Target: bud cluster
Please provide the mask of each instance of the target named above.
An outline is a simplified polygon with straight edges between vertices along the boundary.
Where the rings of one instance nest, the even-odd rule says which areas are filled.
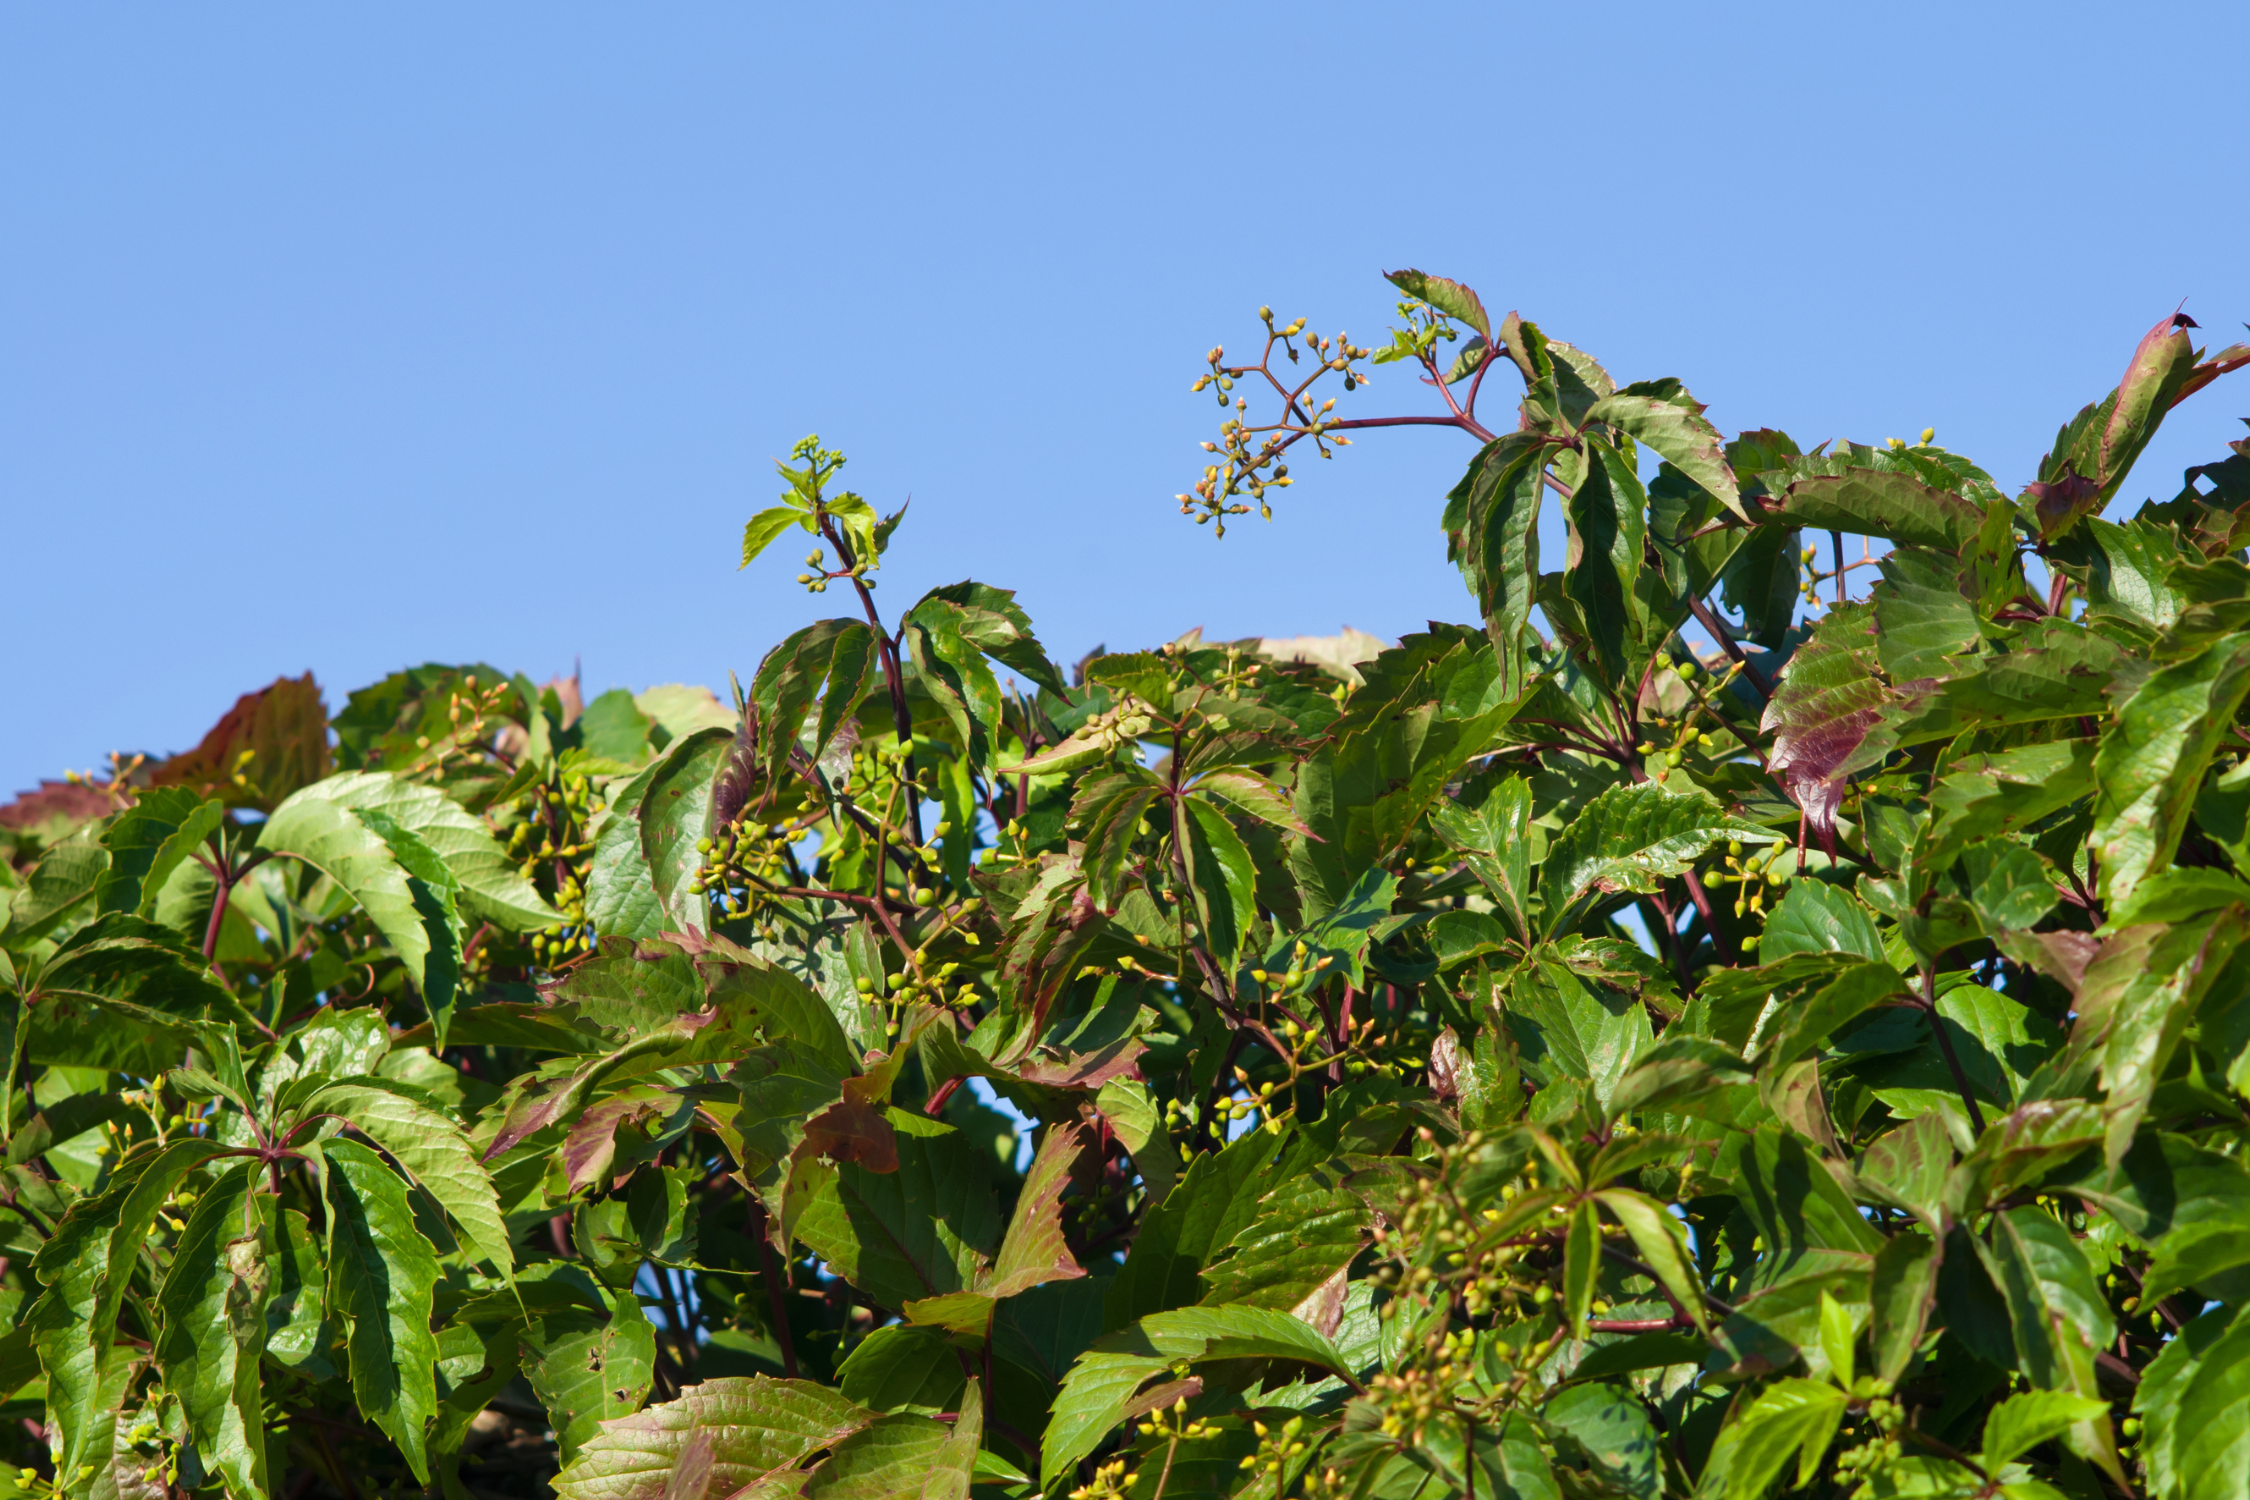
[[[1224,535],[1226,517],[1247,514],[1254,506],[1265,519],[1272,519],[1267,491],[1292,484],[1283,454],[1298,441],[1310,436],[1323,457],[1332,457],[1332,447],[1350,443],[1334,431],[1334,397],[1315,406],[1308,392],[1323,376],[1339,374],[1346,392],[1354,391],[1369,378],[1356,364],[1372,351],[1352,344],[1344,332],[1330,338],[1306,331],[1303,317],[1277,328],[1270,308],[1259,309],[1267,339],[1256,364],[1227,365],[1222,347],[1213,347],[1205,357],[1209,370],[1190,387],[1197,392],[1213,389],[1220,407],[1227,411],[1217,440],[1202,443],[1204,451],[1220,457],[1206,468],[1193,493],[1178,495],[1182,515],[1193,515],[1198,525],[1216,522],[1216,535]],[[1275,422],[1259,426],[1249,419],[1247,397],[1235,392],[1237,381],[1255,373],[1281,398],[1281,412]],[[1309,354],[1314,364],[1303,379],[1290,386],[1277,376],[1270,363],[1278,347],[1294,366]]]

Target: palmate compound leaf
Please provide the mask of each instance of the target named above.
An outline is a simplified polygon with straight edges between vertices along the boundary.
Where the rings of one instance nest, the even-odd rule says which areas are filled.
[[[1135,1394],[1146,1381],[1183,1362],[1191,1366],[1204,1360],[1267,1359],[1350,1378],[1351,1372],[1334,1346],[1303,1321],[1287,1313],[1249,1307],[1197,1307],[1150,1314],[1130,1328],[1100,1338],[1073,1366],[1056,1400],[1042,1446],[1041,1484],[1050,1486],[1096,1448],[1111,1429],[1127,1415]]]
[[[240,1500],[269,1493],[260,1364],[267,1340],[267,1297],[270,1278],[253,1191],[259,1184],[261,1168],[257,1162],[243,1162],[226,1170],[202,1193],[173,1251],[173,1261],[156,1300],[163,1323],[154,1351],[167,1388],[178,1396],[201,1460],[224,1478],[228,1494]]]
[[[716,1377],[687,1388],[677,1399],[605,1423],[554,1481],[558,1500],[667,1500],[669,1480],[699,1435],[708,1449],[709,1476],[703,1495],[714,1497],[794,1494],[804,1479],[799,1467],[814,1454],[832,1448],[876,1422],[878,1414],[852,1403],[839,1392],[811,1382],[760,1377]]]
[[[877,664],[873,632],[861,621],[828,618],[798,630],[767,654],[751,684],[750,699],[757,709],[758,757],[767,775],[775,775],[798,744],[800,729],[824,683],[828,684],[832,702],[853,702],[872,680]],[[817,756],[837,725],[824,707],[820,735],[812,753]]]
[[[331,1084],[306,1101],[307,1116],[334,1114],[367,1136],[397,1161],[402,1169],[437,1202],[460,1229],[468,1246],[504,1278],[513,1273],[513,1250],[492,1181],[459,1126],[400,1085],[377,1077]]]
[[[190,1170],[214,1158],[222,1148],[215,1142],[192,1137],[120,1162],[102,1192],[79,1199],[38,1252],[33,1268],[45,1289],[23,1316],[47,1383],[47,1418],[55,1432],[51,1445],[61,1474],[72,1475],[106,1452],[133,1351],[114,1342],[118,1315],[128,1291],[133,1264],[150,1236],[158,1212]]]
[[[384,772],[355,772],[336,775],[304,789],[300,796],[330,801],[357,812],[379,812],[414,834],[435,853],[459,887],[459,902],[465,913],[510,931],[532,931],[559,924],[562,918],[521,873],[483,821],[433,787]]]
[[[1048,691],[1067,696],[1069,689],[1037,640],[1029,615],[1015,601],[1015,592],[970,580],[931,589],[925,598],[949,602],[960,609],[958,627],[965,640],[992,658]]]
[[[1588,897],[1604,892],[1654,890],[1662,879],[1686,870],[1715,843],[1732,840],[1762,843],[1781,842],[1781,835],[1730,814],[1700,789],[1675,794],[1654,782],[1613,786],[1591,800],[1551,846],[1540,872],[1540,896],[1545,906],[1548,931],[1558,931]]]
[[[293,857],[320,870],[357,903],[388,943],[432,1012],[433,1020],[450,1005],[457,977],[459,923],[450,896],[409,871],[394,844],[406,847],[410,858],[422,858],[419,837],[374,809],[374,819],[391,824],[391,838],[346,805],[315,794],[309,787],[282,804],[260,829],[260,850]]]
[[[427,1485],[430,1472],[423,1431],[438,1406],[434,1371],[438,1353],[430,1325],[438,1267],[434,1249],[416,1227],[406,1184],[373,1150],[349,1140],[331,1140],[319,1146],[328,1214],[327,1307],[344,1322],[353,1399],[361,1414],[394,1441],[419,1479]]]

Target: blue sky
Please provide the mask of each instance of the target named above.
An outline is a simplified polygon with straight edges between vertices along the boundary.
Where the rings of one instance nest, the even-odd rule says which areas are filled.
[[[2216,346],[2250,318],[2243,135],[2224,62],[2250,52],[2250,11],[2239,5],[844,7],[506,5],[350,7],[8,7],[0,24],[0,474],[10,638],[0,662],[0,794],[118,749],[184,749],[244,690],[312,668],[331,700],[407,662],[482,659],[545,678],[582,659],[589,689],[748,674],[770,643],[839,602],[794,588],[800,548],[736,572],[741,522],[774,493],[769,461],[810,430],[854,456],[847,480],[885,510],[914,498],[879,597],[889,610],[965,575],[1017,589],[1055,656],[1156,642],[1198,623],[1217,635],[1403,629],[1469,614],[1435,526],[1469,448],[1450,433],[1372,434],[1332,465],[1305,464],[1274,525],[1241,524],[1220,544],[1176,514],[1214,410],[1186,390],[1210,344],[1249,345],[1259,304],[1371,342],[1392,310],[1380,270],[1409,264],[1462,279],[1631,378],[1682,376],[1723,429],[1779,425],[1803,441],[1937,434],[2016,488],[2067,415],[2112,386],[2139,334],[2183,300]],[[2171,493],[2182,465],[2223,456],[2250,390],[2222,383],[2173,416],[2128,494]],[[1427,408],[1395,374],[1354,402],[1359,414]]]

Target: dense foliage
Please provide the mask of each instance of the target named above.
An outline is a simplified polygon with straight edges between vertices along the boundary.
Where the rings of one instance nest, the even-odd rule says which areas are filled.
[[[2126,519],[2104,519],[2164,413],[2250,352],[2203,356],[2171,317],[2135,349],[2117,390],[2070,419],[2020,498],[1934,442],[1800,446],[1770,429],[1722,439],[1676,379],[1630,383],[1451,281],[1403,272],[1401,326],[1379,352],[1266,319],[1258,361],[1208,360],[1224,423],[1185,511],[1221,532],[1363,427],[1425,422],[1478,443],[1441,520],[1478,618],[1363,651],[1352,641],[1179,641],[1057,668],[1010,592],[972,581],[933,591],[886,624],[873,591],[898,522],[837,485],[842,459],[808,438],[744,538],[744,562],[800,531],[814,546],[798,582],[852,603],[776,646],[730,703],[683,687],[595,697],[480,666],[419,666],[354,693],[332,719],[310,677],[245,696],[195,751],[54,782],[0,812],[6,1159],[0,1190],[0,1374],[19,1451],[0,1491],[134,1500],[221,1486],[230,1496],[557,1495],[569,1500],[1329,1497],[2250,1494],[2250,731],[2250,444]],[[1436,415],[1338,416],[1378,363],[1423,376]],[[1484,426],[1480,386],[1498,368],[1524,389],[1515,422]],[[1551,502],[1568,524],[1561,569],[1541,571],[1537,519]]]

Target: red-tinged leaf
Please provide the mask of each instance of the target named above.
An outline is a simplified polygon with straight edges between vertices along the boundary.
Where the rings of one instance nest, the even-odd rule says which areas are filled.
[[[1825,850],[1834,851],[1835,817],[1848,777],[1855,771],[1879,763],[1897,736],[1885,726],[1886,711],[1906,697],[1886,684],[1878,670],[1871,605],[1849,604],[1833,609],[1789,661],[1782,682],[1766,708],[1760,728],[1776,737],[1769,765],[1781,776]]]
[[[877,1174],[894,1173],[900,1168],[896,1138],[879,1105],[848,1099],[827,1108],[806,1122],[804,1148],[838,1163],[854,1162]]]
[[[1138,1060],[1147,1048],[1136,1038],[1126,1038],[1092,1053],[1075,1056],[1037,1056],[1014,1069],[1015,1076],[1024,1082],[1049,1087],[1072,1089],[1096,1089],[1114,1077],[1139,1077]]]
[[[76,826],[111,813],[128,800],[122,789],[114,793],[107,785],[43,780],[36,790],[24,792],[0,809],[0,826],[18,832],[37,832],[44,840],[52,842]]]
[[[2026,485],[2025,493],[2032,501],[2042,540],[2051,541],[2061,538],[2084,516],[2098,510],[2104,500],[2099,483],[2077,474],[2076,469],[2066,467],[2060,477],[2050,482],[2033,482]]]
[[[2221,376],[2250,364],[2250,345],[2236,344],[2223,349],[2216,355],[2197,364],[2172,398],[2174,406]]]
[[[328,776],[330,765],[327,710],[311,672],[298,679],[281,678],[263,690],[243,695],[194,749],[161,762],[149,773],[150,785],[182,786],[233,805],[271,810],[291,794]]]
[[[2105,499],[2114,494],[2194,370],[2194,351],[2186,330],[2197,326],[2193,319],[2177,312],[2160,320],[2142,337],[2117,388],[2115,399],[2099,443],[2100,478]]]
[[[1080,1278],[1085,1275],[1064,1241],[1062,1194],[1070,1185],[1089,1141],[1084,1127],[1072,1121],[1051,1125],[1030,1168],[998,1254],[979,1280],[978,1290],[995,1299],[1009,1297],[1048,1282]]]

